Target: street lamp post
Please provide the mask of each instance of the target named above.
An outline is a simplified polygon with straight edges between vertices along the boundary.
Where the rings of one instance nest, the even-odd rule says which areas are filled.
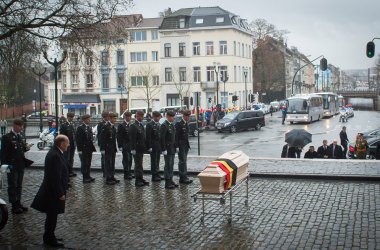
[[[248,71],[247,67],[244,67],[243,72],[244,72],[245,82],[245,109],[249,108],[248,107],[247,100],[247,75]]]
[[[55,88],[55,117],[56,129],[58,129],[59,120],[58,119],[58,82],[57,84],[58,78],[58,68],[64,61],[66,59],[67,53],[66,51],[63,52],[62,59],[58,61],[56,57],[54,60],[54,61],[49,60],[48,57],[46,50],[44,53],[44,57],[46,61],[54,67]]]
[[[34,66],[32,69],[33,73],[37,75],[39,78],[39,113],[40,111],[39,115],[40,125],[39,123],[40,128],[40,132],[42,132],[43,128],[42,117],[42,91],[41,80],[41,76],[43,76],[46,72],[46,67],[43,68],[43,71],[40,71],[40,69],[36,70]]]
[[[218,81],[219,75],[219,67],[220,63],[219,62],[215,62],[213,63],[214,65],[214,70],[216,74],[216,105],[220,104],[219,103],[219,79]]]

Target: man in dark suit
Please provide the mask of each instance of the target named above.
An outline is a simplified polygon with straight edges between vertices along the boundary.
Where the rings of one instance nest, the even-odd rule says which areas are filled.
[[[318,148],[317,152],[319,155],[319,157],[324,159],[331,158],[330,154],[330,150],[328,145],[328,141],[327,140],[323,140],[323,145]]]
[[[27,211],[28,209],[21,204],[22,185],[25,167],[29,167],[31,164],[33,162],[25,158],[25,152],[29,150],[31,145],[26,144],[25,139],[22,133],[23,129],[23,121],[20,119],[15,119],[13,122],[13,126],[11,131],[3,136],[1,142],[1,164],[8,165],[10,166],[10,173],[8,173],[8,193],[9,201],[12,205],[12,213],[19,214]]]
[[[117,149],[116,140],[116,134],[117,132],[114,124],[115,124],[117,118],[117,114],[110,112],[109,115],[109,121],[103,126],[103,130],[100,136],[100,151],[102,155],[104,155],[105,164],[104,166],[106,181],[106,185],[114,185],[121,182],[114,177],[115,171],[115,161]]]
[[[82,116],[83,123],[79,126],[76,132],[77,149],[79,157],[81,161],[81,170],[83,177],[83,183],[89,183],[95,181],[95,178],[92,178],[90,175],[92,156],[93,152],[97,152],[96,151],[93,141],[93,137],[92,128],[88,125],[90,125],[90,118],[91,116],[86,114]]]
[[[124,171],[124,179],[130,180],[134,178],[134,176],[131,171],[132,161],[132,157],[129,139],[129,129],[131,122],[131,112],[127,111],[123,114],[124,121],[120,124],[119,125],[117,131],[117,139],[118,143],[119,151],[121,151],[123,156],[122,162]]]
[[[99,147],[102,142],[101,141],[101,134],[105,125],[109,119],[109,112],[107,111],[103,111],[102,114],[102,121],[99,122],[97,126],[97,138],[98,145]],[[101,154],[101,168],[103,173],[103,177],[105,177],[105,155],[103,154]]]
[[[348,147],[348,142],[349,142],[346,131],[346,127],[344,126],[343,126],[341,131],[339,135],[340,135],[340,138],[341,144],[344,150],[343,151],[343,158],[346,158]]]
[[[133,156],[135,164],[134,172],[135,172],[135,187],[141,187],[149,184],[150,183],[143,179],[143,157],[146,145],[145,144],[145,132],[144,127],[142,123],[144,117],[144,113],[142,110],[138,110],[135,115],[135,122],[130,125],[129,132],[130,139],[131,153]]]
[[[173,177],[174,159],[176,151],[175,144],[175,133],[176,135],[175,127],[173,123],[175,119],[175,113],[169,109],[166,114],[166,121],[161,125],[160,130],[161,146],[162,154],[164,155],[165,165],[164,170],[165,184],[165,188],[169,189],[173,189],[179,186],[173,181]]]
[[[75,150],[75,130],[73,122],[74,115],[75,114],[71,112],[67,113],[67,119],[61,123],[59,133],[65,135],[69,138],[70,144],[68,150],[64,152],[64,155],[66,159],[69,164],[69,170],[68,168],[69,173],[69,177],[75,177],[76,175],[73,171],[73,166]]]
[[[178,122],[175,125],[176,137],[176,146],[178,154],[179,161],[178,164],[179,175],[180,179],[179,182],[183,184],[191,184],[193,181],[188,178],[187,175],[187,156],[190,149],[189,136],[189,126],[188,124],[191,113],[190,111],[186,110],[182,112],[182,119]]]
[[[34,199],[31,207],[43,213],[46,213],[45,230],[43,238],[44,243],[50,246],[57,247],[65,247],[55,236],[55,232],[58,214],[64,213],[65,207],[66,193],[68,186],[68,163],[64,157],[63,153],[67,150],[70,144],[69,139],[64,135],[59,135],[55,138],[54,147],[50,149],[45,159],[44,178],[39,190]]]
[[[151,167],[152,181],[158,182],[164,179],[159,175],[159,173],[160,157],[162,152],[161,153],[160,136],[160,125],[159,121],[161,117],[161,115],[158,111],[154,111],[153,114],[153,120],[150,121],[146,126],[146,148],[147,148],[150,155],[151,163]]]
[[[329,146],[330,154],[329,152],[329,157],[333,159],[343,159],[343,153],[342,148],[341,146],[337,144],[337,140],[335,139],[334,139],[332,144]]]
[[[282,158],[296,158],[296,148],[288,144],[284,145],[282,150],[281,157]]]

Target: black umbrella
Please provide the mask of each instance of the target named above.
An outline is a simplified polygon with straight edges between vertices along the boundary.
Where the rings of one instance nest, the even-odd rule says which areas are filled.
[[[285,134],[285,142],[286,142],[291,145],[289,146],[299,147],[303,148],[306,145],[311,142],[312,142],[312,134],[303,129],[293,129]]]

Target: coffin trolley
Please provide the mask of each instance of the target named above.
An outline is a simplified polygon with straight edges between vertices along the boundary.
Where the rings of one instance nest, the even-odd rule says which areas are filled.
[[[248,169],[249,157],[241,151],[229,151],[210,163],[198,176],[202,187],[194,194],[192,196],[195,203],[198,199],[202,201],[202,211],[201,222],[203,223],[206,214],[217,214],[215,213],[205,212],[206,201],[219,201],[222,206],[226,205],[226,200],[229,199],[229,208],[227,211],[223,209],[224,215],[228,216],[228,223],[232,223],[233,211],[233,203],[237,197],[241,197],[245,198],[244,205],[248,207],[249,178]],[[245,195],[240,195],[236,194],[239,189],[245,187]]]

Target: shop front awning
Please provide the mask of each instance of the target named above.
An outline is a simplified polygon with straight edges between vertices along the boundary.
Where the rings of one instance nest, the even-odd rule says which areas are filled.
[[[65,104],[64,107],[64,109],[80,109],[85,108],[88,106],[84,104]]]
[[[82,103],[80,104],[87,103],[99,103],[101,102],[99,94],[63,94],[62,97],[62,103]]]

